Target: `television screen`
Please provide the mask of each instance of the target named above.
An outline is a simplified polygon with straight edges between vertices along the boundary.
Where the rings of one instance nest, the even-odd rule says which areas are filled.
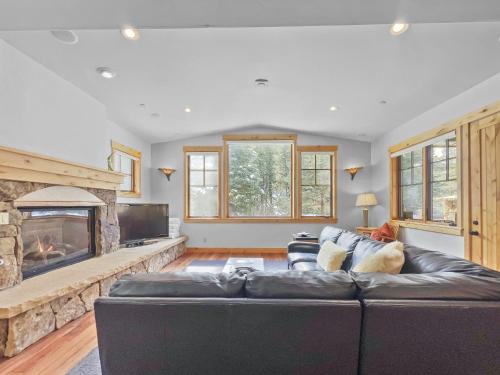
[[[168,204],[118,204],[117,207],[118,218],[120,227],[120,243],[125,243],[160,237],[164,237],[168,236]]]

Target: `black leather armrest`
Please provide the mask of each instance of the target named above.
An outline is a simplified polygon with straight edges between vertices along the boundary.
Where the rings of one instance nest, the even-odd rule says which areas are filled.
[[[316,254],[318,253],[320,249],[320,245],[317,243],[307,242],[293,241],[288,244],[288,253],[309,253]]]

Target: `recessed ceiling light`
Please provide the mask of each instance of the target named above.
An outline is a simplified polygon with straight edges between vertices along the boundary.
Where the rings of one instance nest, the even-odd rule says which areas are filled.
[[[260,78],[255,80],[256,85],[261,87],[266,86],[267,86],[269,82],[268,79]]]
[[[116,76],[116,72],[112,71],[110,68],[106,67],[99,67],[97,68],[96,69],[97,73],[99,73],[103,78],[107,79],[111,79],[115,77]]]
[[[158,113],[151,113],[151,117],[154,118],[159,118],[160,116],[160,114]]]
[[[125,26],[120,29],[120,31],[121,33],[124,38],[130,40],[137,40],[141,37],[140,36],[138,29],[135,28],[130,26]]]
[[[397,22],[392,25],[390,29],[390,33],[395,36],[401,35],[403,33],[408,30],[410,24],[406,23]]]
[[[50,32],[54,38],[58,40],[59,42],[70,45],[73,45],[77,43],[79,39],[78,37],[73,31],[69,30],[51,30]]]
[[[328,109],[331,111],[336,111],[338,108],[336,106],[332,106]]]
[[[185,107],[184,110],[186,113],[190,113],[192,111],[190,107]]]
[[[387,104],[387,101],[385,100],[380,100],[379,103],[382,104]]]

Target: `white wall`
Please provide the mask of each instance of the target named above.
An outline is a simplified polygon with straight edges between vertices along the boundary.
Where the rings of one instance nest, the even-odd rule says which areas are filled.
[[[299,132],[297,145],[338,145],[337,175],[338,179],[338,226],[352,229],[362,223],[362,213],[360,209],[354,206],[356,195],[369,189],[371,180],[370,171],[370,143],[310,135]],[[282,224],[242,223],[200,224],[190,223],[183,225],[183,232],[189,236],[188,246],[195,247],[283,247],[291,240],[291,234],[304,230],[318,235],[325,224]],[[183,183],[184,179],[183,164],[183,146],[208,145],[223,145],[222,134],[218,134],[179,141],[162,143],[152,145],[152,201],[169,203],[171,217],[183,217]],[[356,177],[353,181],[342,169],[354,165],[367,166]],[[177,169],[176,173],[172,175],[170,183],[156,168],[166,166]],[[239,133],[277,133],[277,130],[263,127],[253,127]]]
[[[424,113],[410,121],[387,133],[372,143],[371,153],[372,167],[372,189],[377,195],[380,205],[374,208],[373,215],[376,225],[380,225],[389,218],[389,175],[388,148],[410,137],[436,127],[442,124],[494,102],[500,99],[500,73],[473,87],[459,95]],[[403,240],[408,243],[430,249],[443,251],[464,257],[464,242],[463,237],[433,233],[419,230],[403,229]]]
[[[111,139],[140,150],[143,154],[142,187],[144,197],[133,201],[150,201],[150,182],[151,148],[150,144],[108,120],[105,107],[93,98],[0,39],[0,145],[30,151],[102,168],[107,168],[107,157],[110,153],[110,143]]]

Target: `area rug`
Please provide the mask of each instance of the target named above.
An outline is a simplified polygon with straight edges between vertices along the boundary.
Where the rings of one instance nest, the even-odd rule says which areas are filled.
[[[98,348],[96,347],[74,367],[66,375],[102,375],[99,357]]]
[[[189,272],[209,272],[216,273],[221,272],[224,267],[226,260],[194,260],[183,270]],[[264,268],[266,271],[270,271],[287,270],[288,264],[286,260],[268,260],[264,259]]]

